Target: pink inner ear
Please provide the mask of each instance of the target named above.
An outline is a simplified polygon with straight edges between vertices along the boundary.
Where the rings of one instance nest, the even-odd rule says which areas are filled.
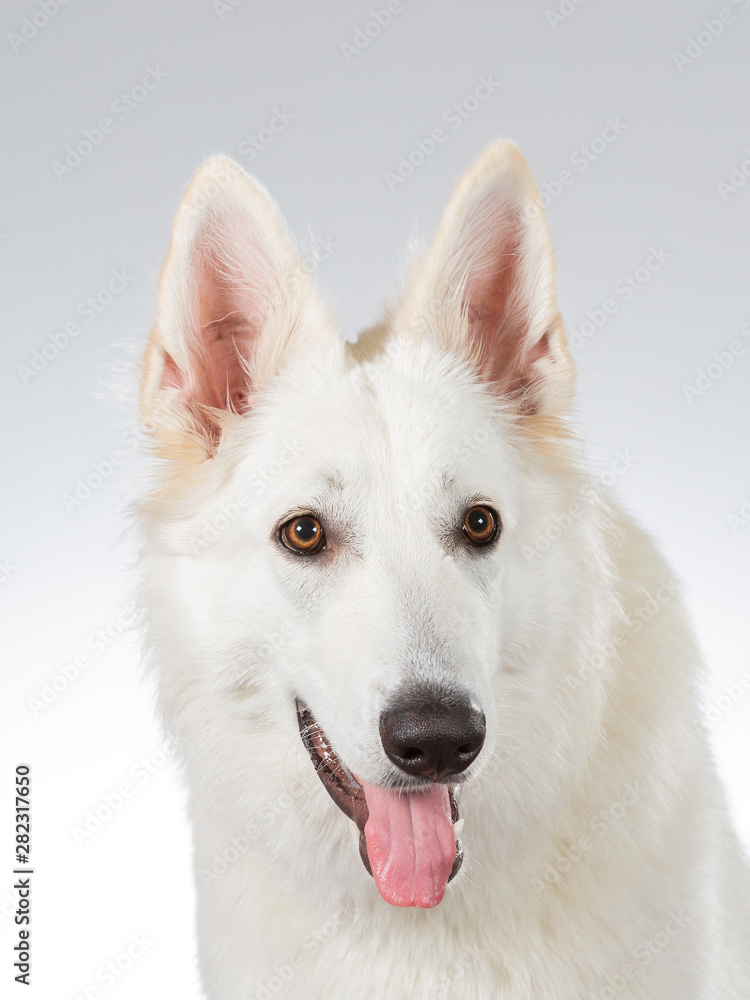
[[[188,371],[182,371],[167,353],[162,375],[162,388],[175,387],[181,389],[187,400],[202,406],[242,413],[248,409],[253,387],[250,373],[258,341],[270,307],[270,260],[264,248],[260,247],[256,234],[245,231],[237,235],[221,220],[214,220],[212,228],[206,230],[196,242],[190,264],[193,286],[192,317],[191,328],[186,333]]]
[[[198,391],[199,401],[211,407],[242,412],[246,409],[251,391],[249,370],[265,317],[261,311],[259,302],[247,287],[231,287],[228,283],[217,278],[216,272],[209,266],[204,266],[198,286],[199,300],[199,328],[194,342],[195,366],[198,376]]]
[[[479,352],[481,379],[494,383],[505,392],[523,391],[535,378],[534,363],[549,353],[549,344],[546,335],[535,344],[527,343],[532,312],[528,284],[528,263],[524,258],[524,234],[520,214],[506,204],[499,205],[488,199],[474,214],[462,243],[470,259],[463,301],[468,315],[470,342]]]

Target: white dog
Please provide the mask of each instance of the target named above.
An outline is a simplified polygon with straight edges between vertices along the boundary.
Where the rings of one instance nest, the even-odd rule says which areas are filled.
[[[212,159],[199,170],[178,209],[145,366],[141,403],[157,457],[153,486],[139,508],[145,551],[144,603],[164,718],[178,745],[191,792],[202,979],[211,1000],[293,997],[309,1000],[400,1000],[446,996],[469,1000],[747,1000],[750,996],[750,887],[700,722],[698,691],[701,662],[673,577],[652,542],[585,473],[569,416],[575,378],[556,301],[554,256],[537,189],[516,146],[498,141],[460,181],[431,244],[383,324],[352,346],[342,341],[265,190],[229,159]]]

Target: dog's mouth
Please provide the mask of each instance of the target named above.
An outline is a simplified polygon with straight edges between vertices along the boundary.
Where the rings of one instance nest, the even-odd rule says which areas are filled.
[[[324,732],[308,708],[297,700],[297,712],[300,734],[318,776],[334,802],[359,828],[359,852],[365,868],[374,878],[379,892],[387,902],[397,906],[427,908],[435,906],[442,900],[446,886],[458,872],[463,860],[463,845],[457,835],[459,786],[430,783],[409,789],[391,789],[368,784],[358,779],[334,752]]]

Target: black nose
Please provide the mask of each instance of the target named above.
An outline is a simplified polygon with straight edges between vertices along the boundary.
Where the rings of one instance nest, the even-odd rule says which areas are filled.
[[[476,759],[482,748],[486,732],[485,715],[479,710],[472,707],[467,699],[436,698],[422,692],[399,700],[394,707],[383,712],[380,719],[380,735],[385,752],[391,761],[408,774],[438,780],[462,772]]]

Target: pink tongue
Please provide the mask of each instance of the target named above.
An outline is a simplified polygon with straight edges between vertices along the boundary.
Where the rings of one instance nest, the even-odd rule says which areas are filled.
[[[447,786],[434,784],[426,791],[401,793],[362,782],[369,812],[365,835],[370,864],[380,895],[394,906],[428,908],[436,906],[442,899],[456,855],[456,847]]]

